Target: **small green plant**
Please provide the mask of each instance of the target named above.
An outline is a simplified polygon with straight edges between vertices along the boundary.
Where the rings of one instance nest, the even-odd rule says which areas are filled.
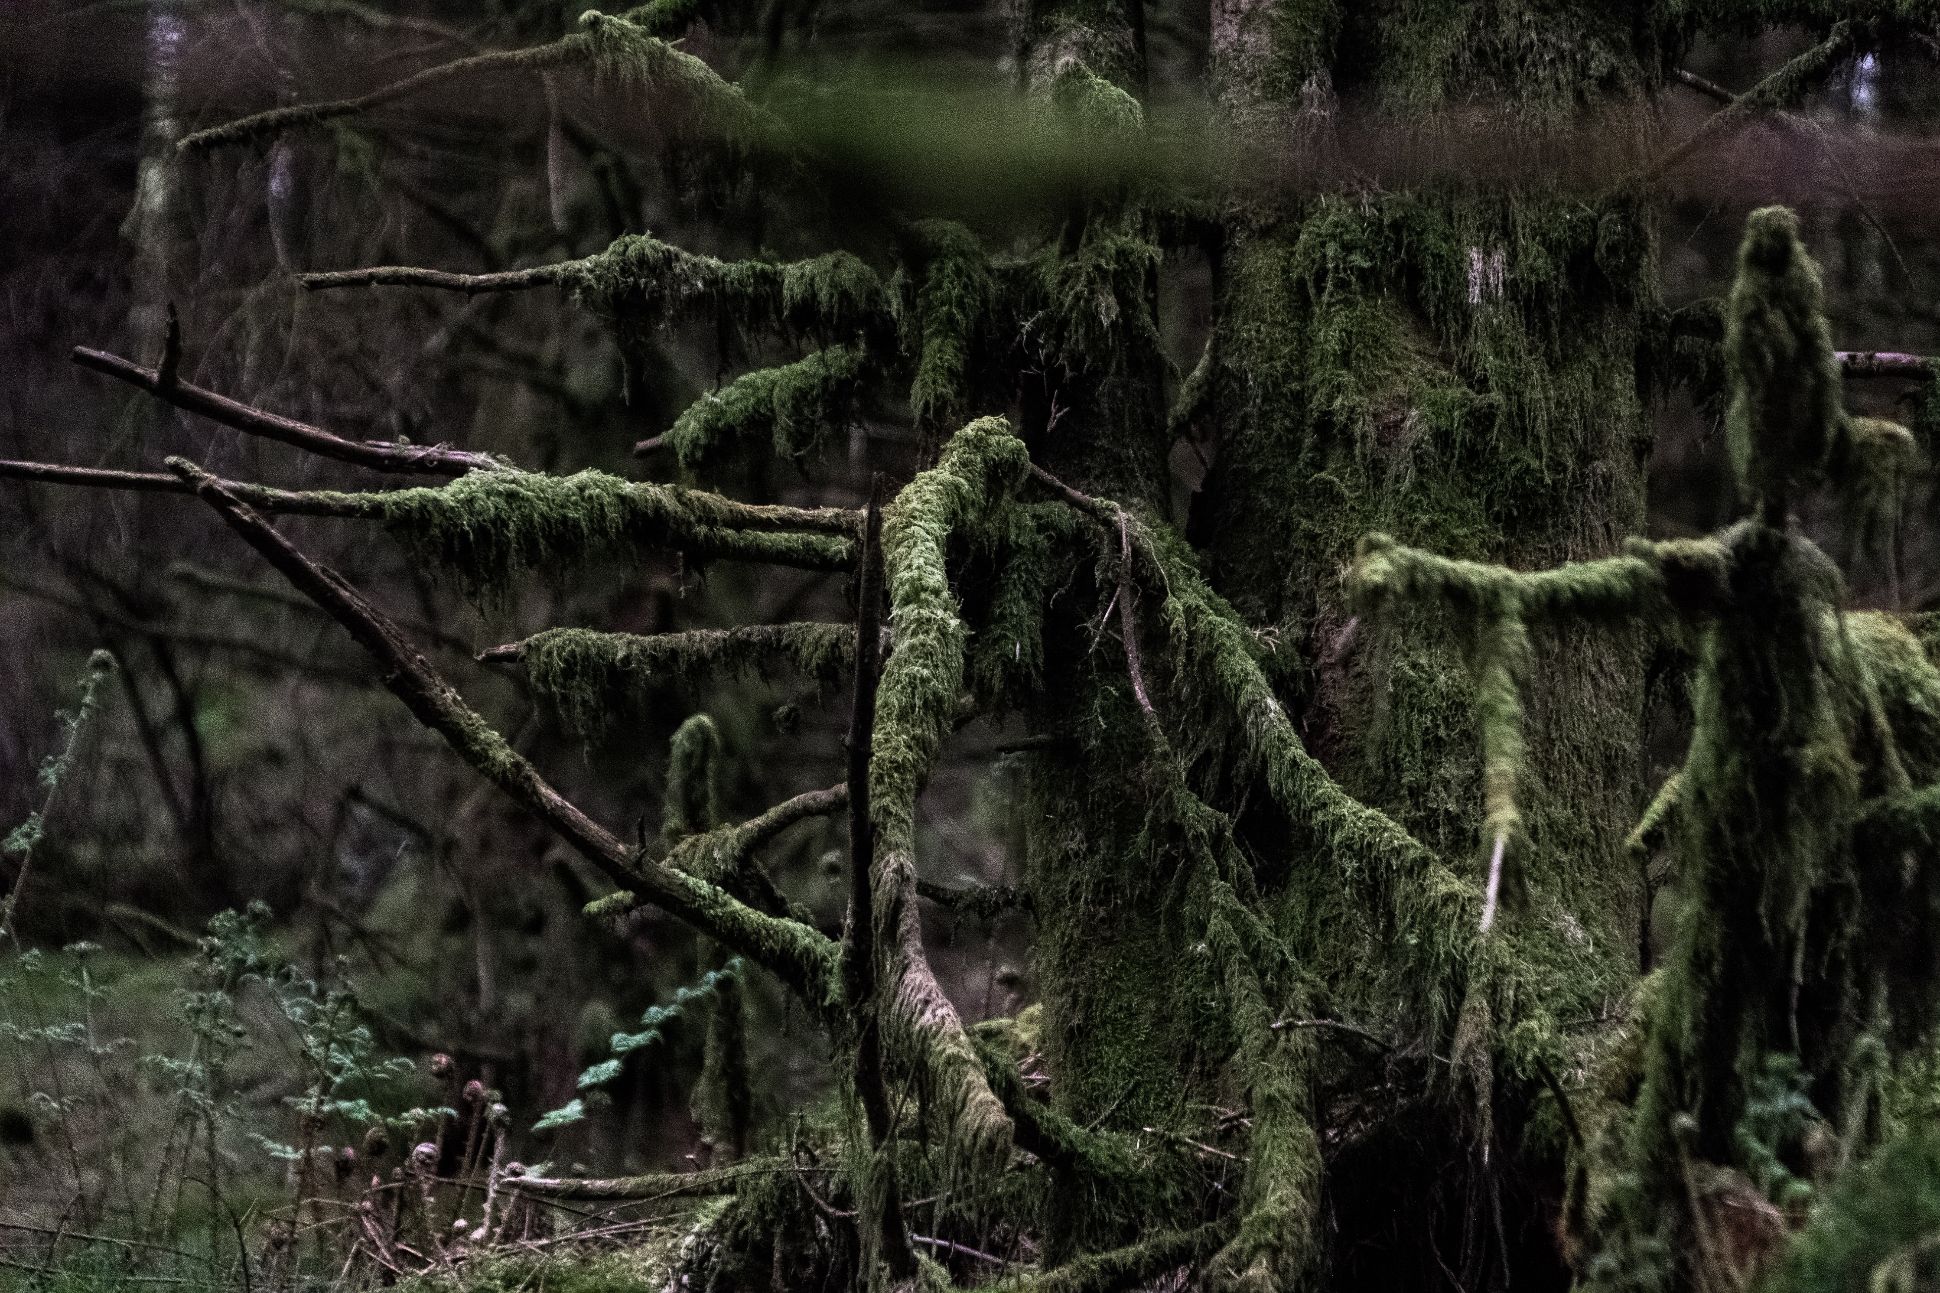
[[[45,791],[42,804],[0,841],[0,854],[16,854],[21,860],[12,887],[0,905],[0,943],[12,937],[18,901],[27,881],[34,854],[44,835],[45,820],[65,779],[73,765],[81,740],[99,707],[101,683],[114,671],[115,663],[111,653],[100,649],[91,654],[75,708],[58,715],[65,735],[59,750],[44,761],[38,773],[38,782]]]
[[[708,971],[695,983],[679,987],[670,1003],[650,1007],[641,1017],[642,1029],[637,1032],[614,1032],[609,1043],[612,1056],[583,1070],[576,1085],[581,1093],[595,1093],[619,1077],[623,1070],[623,1057],[664,1040],[664,1030],[695,1006],[715,997],[740,980],[744,963],[735,956],[719,967]],[[532,1126],[534,1131],[558,1131],[583,1121],[589,1112],[589,1096],[581,1095],[546,1113]]]

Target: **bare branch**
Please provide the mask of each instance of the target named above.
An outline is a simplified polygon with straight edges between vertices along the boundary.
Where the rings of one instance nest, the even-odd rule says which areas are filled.
[[[1729,105],[1734,101],[1735,96],[1722,86],[1684,68],[1676,68],[1672,74],[1677,81],[1722,104]]]
[[[1121,507],[1115,520],[1120,542],[1120,559],[1118,601],[1122,636],[1128,671],[1135,698],[1148,723],[1157,724],[1157,713],[1149,697],[1144,680],[1134,604],[1135,588],[1132,571],[1132,555],[1128,516]]]
[[[1664,174],[1725,128],[1735,124],[1754,108],[1781,106],[1833,72],[1853,48],[1853,35],[1850,22],[1836,22],[1825,41],[1794,57],[1701,123],[1688,137],[1633,174],[1625,183],[1647,182]]]
[[[1881,351],[1843,351],[1835,353],[1846,376],[1856,378],[1900,377],[1910,379],[1927,380],[1933,378],[1940,367],[1940,361],[1928,356],[1901,352]]]
[[[752,1163],[684,1173],[655,1173],[613,1178],[552,1178],[507,1175],[500,1187],[557,1201],[654,1201],[674,1198],[733,1193],[742,1179],[796,1169],[772,1163]]]
[[[46,483],[142,492],[189,495],[196,492],[194,485],[170,474],[81,467],[16,460],[0,460],[0,477]],[[218,480],[224,488],[255,509],[272,514],[303,515],[369,519],[381,517],[381,510],[367,501],[376,495],[289,491],[243,482]]]
[[[280,442],[328,458],[380,470],[456,477],[474,469],[490,469],[503,466],[487,455],[441,446],[414,446],[351,440],[316,426],[262,410],[192,384],[181,382],[165,369],[147,369],[115,354],[77,346],[71,356],[78,365],[122,380],[174,406],[244,432]]]
[[[383,266],[298,274],[297,281],[303,289],[316,291],[363,286],[389,286],[422,287],[461,292],[467,295],[523,291],[555,285],[576,262],[560,262],[523,269],[473,274],[451,272],[430,268],[402,266]]]

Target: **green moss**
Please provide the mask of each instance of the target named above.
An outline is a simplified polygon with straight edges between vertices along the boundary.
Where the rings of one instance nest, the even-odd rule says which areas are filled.
[[[823,452],[832,438],[846,427],[865,365],[862,352],[853,346],[837,346],[815,352],[791,364],[748,372],[717,391],[705,394],[681,414],[665,437],[686,470],[693,471],[708,466],[737,445],[760,435],[770,437],[775,456],[800,463]]]
[[[1842,420],[1840,375],[1824,313],[1822,284],[1816,264],[1799,241],[1797,219],[1786,207],[1766,207],[1752,213],[1739,254],[1738,273],[1727,304],[1725,354],[1732,397],[1726,420],[1727,439],[1742,492],[1776,522],[1782,522],[1788,500],[1824,479]]]
[[[950,439],[936,467],[916,476],[883,512],[882,547],[890,623],[896,647],[884,666],[878,692],[869,784],[877,879],[877,939],[885,957],[886,1036],[901,1048],[903,1061],[925,1075],[934,1105],[973,1159],[989,1160],[1009,1146],[1010,1122],[989,1088],[956,1013],[930,973],[915,935],[915,803],[954,719],[964,676],[966,631],[949,579],[948,554],[953,544],[976,543],[1029,466],[1023,445],[1002,418],[985,418],[963,428]]]
[[[747,680],[769,676],[781,667],[800,671],[821,686],[833,685],[852,667],[854,631],[849,625],[794,623],[652,635],[630,635],[579,629],[549,629],[523,642],[520,656],[533,689],[547,699],[573,729],[590,737],[605,732],[619,713],[666,686],[689,688],[703,681]]]
[[[831,342],[850,341],[887,325],[889,304],[878,275],[852,254],[837,251],[797,262],[779,263],[762,260],[729,261],[689,252],[644,233],[620,236],[602,252],[561,266],[558,280],[584,304],[617,320],[623,341],[638,342],[673,324],[712,310],[745,332],[774,327]]]
[[[663,797],[662,835],[669,843],[716,828],[720,823],[720,786],[721,740],[717,725],[704,713],[690,716],[675,732],[670,744],[668,773]]]
[[[908,398],[919,429],[931,435],[956,424],[977,404],[975,382],[995,292],[985,254],[974,233],[954,222],[934,220],[915,224],[910,241],[911,272],[916,284],[911,302],[903,312],[904,345],[917,355]]]
[[[497,591],[532,570],[556,571],[652,548],[692,551],[696,556],[740,557],[825,568],[846,566],[850,544],[823,534],[745,532],[736,527],[751,522],[766,530],[774,524],[763,513],[701,493],[623,479],[592,470],[566,476],[505,470],[475,471],[445,486],[346,496],[378,516],[422,558],[452,572],[473,592]],[[804,516],[810,526],[841,524],[832,517]]]
[[[1082,62],[1072,60],[1056,73],[1051,84],[1051,101],[1071,124],[1085,130],[1099,132],[1107,136],[1128,135],[1139,131],[1144,125],[1143,106],[1126,90],[1094,72]]]
[[[1582,109],[1641,96],[1655,67],[1648,24],[1608,8],[1564,8],[1532,0],[1508,0],[1482,7],[1455,0],[1379,1],[1346,7],[1339,45],[1344,54],[1338,78],[1344,95],[1365,82],[1373,88],[1378,106],[1401,118],[1418,118],[1460,108],[1485,110],[1537,128],[1570,124]]]

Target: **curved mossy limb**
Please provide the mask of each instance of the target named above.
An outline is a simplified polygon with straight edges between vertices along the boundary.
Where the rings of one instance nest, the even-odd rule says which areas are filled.
[[[930,1099],[962,1153],[984,1161],[1003,1154],[1011,1142],[1011,1121],[991,1091],[959,1017],[930,970],[923,951],[915,888],[915,808],[918,795],[955,720],[964,675],[966,633],[951,586],[947,560],[953,544],[974,544],[1028,470],[1024,446],[1001,417],[971,423],[951,437],[936,467],[917,475],[883,512],[882,551],[894,650],[883,667],[877,698],[869,787],[874,846],[876,943],[880,951],[884,1038],[894,1057],[924,1076]]]
[[[624,339],[643,336],[712,308],[747,333],[769,327],[835,344],[885,332],[890,320],[888,296],[878,275],[852,253],[838,251],[788,263],[759,260],[728,261],[687,251],[645,233],[618,237],[602,252],[559,266],[557,280],[585,305],[617,320]]]

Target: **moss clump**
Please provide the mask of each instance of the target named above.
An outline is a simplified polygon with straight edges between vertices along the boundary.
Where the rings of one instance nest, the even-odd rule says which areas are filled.
[[[775,456],[800,464],[821,452],[846,425],[866,366],[862,351],[854,346],[833,346],[783,366],[757,370],[740,376],[720,390],[705,394],[680,415],[665,437],[689,472],[704,468],[735,446],[760,435],[769,436]]]
[[[670,844],[684,838],[714,829],[720,822],[720,768],[722,748],[718,727],[708,715],[698,714],[689,717],[675,732],[670,743],[668,771],[663,799],[662,836]]]
[[[1738,274],[1727,303],[1725,355],[1732,396],[1726,419],[1728,445],[1742,491],[1774,523],[1782,525],[1788,500],[1824,479],[1842,421],[1840,376],[1824,311],[1822,282],[1816,265],[1799,241],[1797,218],[1785,207],[1767,207],[1751,213],[1739,255]]]
[[[589,736],[605,732],[620,711],[667,686],[690,688],[703,681],[766,678],[782,667],[797,670],[824,687],[836,683],[853,665],[854,629],[846,624],[793,623],[653,635],[631,635],[580,629],[549,629],[523,642],[520,656],[532,687],[552,705],[572,729]]]

